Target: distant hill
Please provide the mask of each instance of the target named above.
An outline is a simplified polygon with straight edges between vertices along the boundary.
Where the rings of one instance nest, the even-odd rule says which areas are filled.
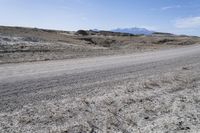
[[[126,33],[138,35],[149,35],[155,32],[153,31],[151,31],[147,29],[143,28],[139,28],[135,27],[136,28],[120,28],[112,30],[112,32],[117,32]]]

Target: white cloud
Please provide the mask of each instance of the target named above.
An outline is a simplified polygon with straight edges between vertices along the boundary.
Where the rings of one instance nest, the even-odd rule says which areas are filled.
[[[161,8],[161,10],[166,10],[178,8],[181,8],[181,5],[177,5],[173,6],[166,6]]]
[[[191,17],[183,18],[176,20],[175,25],[176,28],[196,28],[200,27],[200,16],[196,16],[198,17]]]

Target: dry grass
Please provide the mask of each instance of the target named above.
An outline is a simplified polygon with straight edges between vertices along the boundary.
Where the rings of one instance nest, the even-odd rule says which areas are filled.
[[[1,63],[17,62],[36,61],[54,60],[75,58],[96,56],[133,53],[137,52],[150,51],[157,49],[176,47],[198,43],[200,42],[200,40],[198,37],[180,36],[169,35],[167,34],[161,35],[157,34],[150,36],[143,36],[125,35],[117,34],[106,32],[89,34],[85,36],[78,35],[73,32],[61,31],[45,30],[34,28],[5,27],[4,27],[0,27],[0,59]]]

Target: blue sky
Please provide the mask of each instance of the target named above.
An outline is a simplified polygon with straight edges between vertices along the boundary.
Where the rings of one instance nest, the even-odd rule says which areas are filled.
[[[106,30],[118,28],[141,27],[147,28],[151,30],[176,33],[179,34],[200,35],[200,0],[0,0],[0,25],[33,27],[53,29],[69,30],[88,29],[101,29]]]

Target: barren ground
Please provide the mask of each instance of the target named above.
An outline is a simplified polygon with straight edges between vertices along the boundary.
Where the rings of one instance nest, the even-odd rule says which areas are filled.
[[[104,31],[100,32],[86,31],[87,35],[78,34],[75,32],[49,30],[14,27],[4,27],[0,26],[0,63],[10,63],[31,62],[36,61],[59,60],[77,58],[93,57],[109,55],[118,55],[138,53],[162,49],[179,47],[189,45],[195,44],[200,42],[200,37],[184,36],[180,36],[165,34],[153,34],[152,36],[134,35],[130,35],[119,33],[115,33]]]
[[[1,59],[2,63],[0,66],[0,133],[96,133],[103,133],[107,132],[114,133],[199,133],[200,131],[200,45],[190,45],[185,43],[193,42],[197,43],[198,38],[193,40],[191,37],[168,37],[167,41],[165,36],[147,37],[143,36],[137,37],[119,37],[123,45],[113,46],[112,42],[109,47],[100,45],[102,40],[95,45],[81,42],[75,43],[80,36],[75,35],[76,39],[71,38],[73,43],[72,44],[55,41],[56,37],[52,35],[51,41],[35,41],[39,38],[26,38],[23,32],[15,31],[18,37],[9,35],[13,31],[12,27],[11,29],[4,31],[4,35],[1,35]],[[62,60],[64,55],[68,55],[67,50],[71,51],[71,48],[79,47],[78,50],[84,51],[81,56],[77,56],[77,48],[69,60]],[[58,58],[53,58],[52,53],[54,53],[54,48],[63,54]],[[143,43],[152,39],[160,44],[153,44],[149,42],[145,46]],[[82,49],[91,49],[92,54],[88,51],[91,55],[85,56],[87,52]],[[38,31],[31,34],[32,35],[38,35]],[[34,51],[35,55],[27,56]],[[157,50],[152,51],[154,45]],[[44,34],[42,32],[40,36],[42,38]],[[38,57],[38,53],[41,53],[41,57]],[[49,36],[53,33],[48,31]],[[130,44],[135,42],[137,40],[137,44]],[[45,50],[52,49],[49,51],[38,51]],[[141,43],[141,38],[145,39]],[[97,49],[96,53],[92,50]],[[88,57],[86,58],[77,58],[79,57]],[[26,55],[23,59],[22,55]],[[58,50],[61,47],[62,51]],[[63,38],[58,35],[62,40]]]

